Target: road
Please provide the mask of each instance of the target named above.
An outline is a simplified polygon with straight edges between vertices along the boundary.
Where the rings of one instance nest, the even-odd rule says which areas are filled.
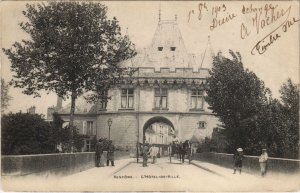
[[[295,191],[299,190],[299,176],[287,176],[283,175],[269,176],[262,178],[257,175],[252,175],[244,173],[240,174],[232,174],[232,170],[208,163],[198,161],[194,161],[190,164],[186,163],[182,164],[176,159],[171,164],[167,158],[160,158],[156,164],[149,163],[147,167],[142,167],[142,163],[136,163],[134,159],[116,160],[116,167],[109,167],[95,168],[71,175],[60,177],[55,176],[41,177],[21,177],[17,179],[7,179],[2,182],[8,190],[49,191],[138,191],[189,191],[187,192],[200,191],[213,192],[220,191]]]

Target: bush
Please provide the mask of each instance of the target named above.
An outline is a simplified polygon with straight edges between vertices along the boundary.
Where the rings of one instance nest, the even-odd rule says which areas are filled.
[[[42,115],[33,114],[25,113],[15,113],[17,114],[10,113],[2,116],[1,125],[1,138],[2,136],[1,145],[2,155],[17,155],[34,154],[55,153],[55,145],[49,141],[50,129],[50,124],[43,119]]]

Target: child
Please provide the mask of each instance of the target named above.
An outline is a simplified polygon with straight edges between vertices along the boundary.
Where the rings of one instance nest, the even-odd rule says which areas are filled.
[[[267,151],[266,149],[262,149],[262,153],[259,158],[260,167],[261,171],[261,175],[263,178],[266,174],[267,163],[268,157]]]
[[[240,174],[241,174],[242,162],[244,158],[243,154],[243,150],[242,148],[238,148],[235,154],[234,155],[233,160],[234,158],[234,170],[233,174],[235,174],[237,169],[238,169]]]

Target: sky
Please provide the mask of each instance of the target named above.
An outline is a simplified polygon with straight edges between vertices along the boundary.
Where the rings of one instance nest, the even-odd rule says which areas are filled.
[[[265,82],[266,87],[270,88],[274,97],[279,98],[279,92],[280,86],[290,78],[296,83],[299,84],[299,1],[293,1],[284,2],[278,1],[269,2],[265,1],[232,1],[228,2],[224,1],[193,1],[189,2],[175,1],[120,1],[114,1],[106,2],[100,1],[108,6],[108,17],[111,18],[115,16],[120,22],[123,33],[127,33],[130,37],[131,41],[140,49],[146,47],[150,44],[159,20],[159,8],[161,11],[161,20],[174,20],[176,15],[178,24],[187,50],[191,53],[199,54],[203,53],[206,47],[209,35],[212,48],[215,54],[220,50],[224,55],[228,55],[228,49],[240,52],[244,66],[255,73],[259,78]],[[25,9],[26,3],[37,3],[28,1],[5,1],[0,3],[1,9],[1,47],[8,48],[16,41],[28,38],[27,34],[20,30],[19,23],[25,20],[21,11]],[[24,112],[31,106],[36,106],[38,113],[46,114],[47,108],[56,104],[56,95],[53,93],[47,94],[42,92],[42,98],[36,98],[22,94],[22,90],[10,87],[9,94],[14,98],[10,101],[10,105],[6,112],[16,112],[20,111]],[[10,70],[10,62],[1,50],[1,76],[8,82],[12,77],[12,73]],[[264,51],[263,46],[267,50],[262,54],[257,53]],[[259,50],[255,49],[256,44],[260,46]]]

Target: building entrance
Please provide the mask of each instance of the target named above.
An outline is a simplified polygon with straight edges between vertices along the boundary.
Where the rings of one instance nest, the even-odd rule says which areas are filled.
[[[168,145],[173,141],[177,139],[176,133],[173,124],[167,119],[163,117],[153,117],[146,122],[144,126],[143,133],[143,143],[148,143],[153,146],[155,146],[159,148],[159,156],[166,156],[167,154]]]

